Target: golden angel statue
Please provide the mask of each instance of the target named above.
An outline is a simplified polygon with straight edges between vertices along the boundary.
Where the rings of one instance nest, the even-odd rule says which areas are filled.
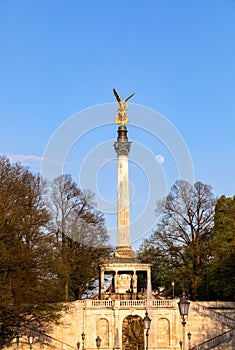
[[[115,123],[120,125],[124,125],[128,123],[128,118],[126,114],[126,112],[128,108],[128,106],[126,102],[136,93],[133,93],[128,97],[124,100],[122,100],[114,88],[113,90],[114,94],[118,102],[119,106],[118,110],[117,111]]]

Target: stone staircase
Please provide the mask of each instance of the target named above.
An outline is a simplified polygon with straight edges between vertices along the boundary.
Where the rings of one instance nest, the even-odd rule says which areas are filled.
[[[229,343],[232,339],[234,335],[235,323],[235,319],[231,318],[226,315],[212,309],[207,306],[202,305],[198,303],[193,303],[192,308],[198,313],[203,316],[207,316],[213,319],[230,328],[229,330],[204,342],[191,348],[191,350],[208,350],[214,348],[220,344]]]
[[[223,343],[227,343],[231,341],[233,335],[233,331],[231,330],[230,330],[229,331],[214,337],[196,346],[191,348],[191,350],[206,350],[211,349]]]
[[[21,327],[19,334],[23,334],[22,335],[18,340],[16,338],[15,341],[11,345],[16,344],[18,349],[24,348],[26,344],[28,349],[28,344],[27,337],[30,333],[34,338],[33,342],[33,346],[37,344],[40,344],[40,348],[45,346],[46,347],[50,349],[71,350],[77,350],[76,348],[68,344],[54,338],[41,331],[34,328],[26,327]]]
[[[192,308],[200,314],[204,316],[208,316],[217,321],[218,321],[232,329],[235,329],[235,319],[229,317],[208,307],[200,304],[198,303],[194,303],[192,306]]]

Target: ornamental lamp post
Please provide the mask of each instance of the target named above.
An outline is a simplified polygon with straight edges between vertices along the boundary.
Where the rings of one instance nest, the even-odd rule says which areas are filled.
[[[98,336],[97,335],[96,341],[96,345],[98,350],[99,350],[99,349],[101,345],[101,338]]]
[[[189,348],[189,350],[191,350],[191,341],[190,343],[191,338],[191,334],[189,331],[187,335],[188,336]]]
[[[146,330],[146,350],[148,350],[148,339],[149,331],[151,323],[151,320],[148,315],[148,313],[146,310],[145,316],[142,321],[143,321],[143,325],[145,330]]]
[[[31,334],[29,334],[28,337],[28,342],[30,346],[30,350],[32,350],[32,346],[34,338],[35,337]]]
[[[85,334],[83,331],[81,335],[83,343],[82,348],[83,350],[86,348],[84,348]]]
[[[190,303],[186,297],[186,294],[184,290],[183,291],[183,295],[178,303],[179,310],[182,321],[183,331],[183,350],[187,350],[185,348],[185,328],[186,322],[185,317],[189,316],[188,315],[189,307]]]

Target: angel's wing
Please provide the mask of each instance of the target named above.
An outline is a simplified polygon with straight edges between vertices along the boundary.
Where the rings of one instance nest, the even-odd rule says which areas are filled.
[[[132,93],[130,96],[125,99],[125,103],[126,102],[136,93]]]
[[[113,91],[116,98],[118,102],[121,102],[121,98],[120,97],[114,88],[113,87]]]

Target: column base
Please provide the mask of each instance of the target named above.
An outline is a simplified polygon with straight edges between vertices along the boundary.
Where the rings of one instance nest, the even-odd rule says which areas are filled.
[[[118,259],[119,258],[123,259],[126,258],[128,259],[129,258],[133,259],[134,257],[134,252],[131,247],[132,246],[117,246],[115,251],[114,253],[114,257]]]

